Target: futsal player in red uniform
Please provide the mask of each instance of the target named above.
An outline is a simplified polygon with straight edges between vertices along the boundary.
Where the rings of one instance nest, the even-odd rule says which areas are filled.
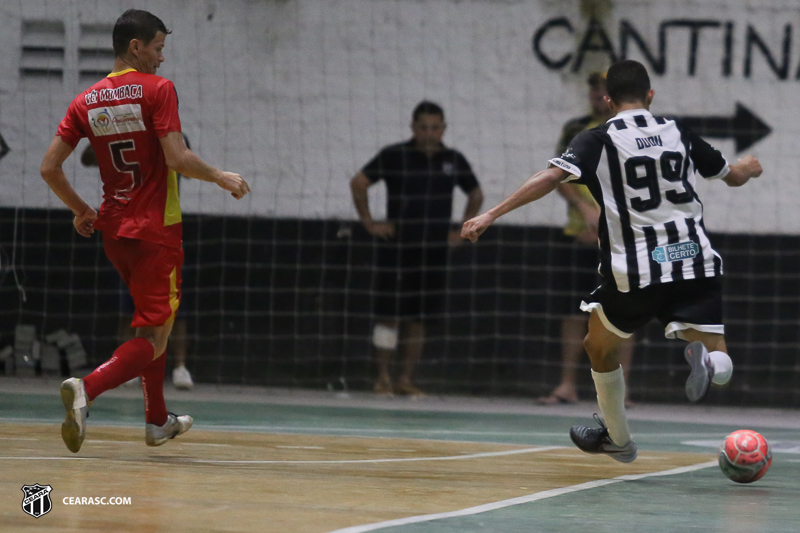
[[[102,393],[140,376],[145,399],[146,445],[157,446],[187,431],[193,422],[191,416],[168,413],[163,394],[167,342],[180,301],[180,275],[183,258],[181,214],[177,191],[176,171],[187,177],[215,183],[239,200],[250,191],[249,186],[240,175],[215,169],[204,162],[186,147],[181,131],[177,94],[172,82],[154,74],[165,59],[162,52],[169,31],[158,17],[146,11],[128,9],[116,22],[113,32],[115,62],[111,74],[76,97],[70,105],[44,158],[41,168],[42,177],[54,192],[74,213],[74,226],[80,235],[89,238],[96,229],[102,231],[105,253],[128,287],[136,307],[131,327],[136,328],[136,337],[118,347],[110,359],[83,379],[69,378],[61,384],[61,396],[66,412],[61,436],[71,452],[78,452],[84,439],[89,404]],[[88,137],[96,153],[103,185],[103,201],[99,214],[78,195],[65,176],[62,165],[83,137]]]

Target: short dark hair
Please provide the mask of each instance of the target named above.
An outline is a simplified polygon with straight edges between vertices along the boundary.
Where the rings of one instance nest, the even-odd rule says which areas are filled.
[[[420,115],[426,114],[427,115],[438,115],[442,117],[442,120],[444,120],[444,112],[441,106],[431,101],[423,100],[416,106],[413,112],[412,117],[413,122],[417,121]]]
[[[120,57],[126,55],[131,40],[136,39],[140,40],[146,44],[150,43],[159,31],[165,34],[172,33],[166,27],[162,20],[148,11],[133,9],[129,9],[122,14],[117,20],[113,28],[112,39],[115,57]]]
[[[609,69],[606,76],[607,90],[608,95],[614,103],[618,104],[642,101],[646,101],[647,95],[651,88],[649,76],[644,66],[639,62],[632,60],[623,60],[612,65]]]

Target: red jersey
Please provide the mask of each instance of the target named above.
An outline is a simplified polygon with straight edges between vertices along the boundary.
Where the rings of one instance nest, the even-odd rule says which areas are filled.
[[[164,78],[128,69],[110,75],[92,86],[74,99],[56,133],[65,142],[75,148],[81,138],[88,137],[96,154],[103,186],[103,202],[94,228],[114,236],[139,239],[176,247],[181,247],[182,229],[176,172],[168,168],[159,139],[171,132],[181,132],[177,96],[173,83]]]

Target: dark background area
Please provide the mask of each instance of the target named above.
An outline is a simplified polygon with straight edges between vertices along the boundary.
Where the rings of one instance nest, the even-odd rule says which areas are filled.
[[[179,315],[188,320],[190,343],[187,364],[197,382],[367,390],[371,386],[374,370],[371,363],[371,286],[374,269],[373,242],[360,225],[351,221],[250,218],[184,215],[184,298]],[[478,244],[466,244],[451,251],[446,314],[429,321],[428,340],[418,374],[419,384],[431,393],[536,396],[547,393],[560,379],[559,317],[548,315],[549,251],[564,244],[559,227],[499,226],[490,228]],[[75,234],[68,211],[2,208],[0,220],[0,348],[13,343],[17,324],[34,324],[39,337],[61,328],[80,335],[93,367],[108,359],[117,345],[116,332],[120,314],[120,281],[104,255],[99,234],[88,240]],[[720,404],[800,407],[800,327],[800,238],[796,236],[712,234],[711,239],[725,263],[724,292],[726,335],[735,370],[730,387],[712,390],[706,402]],[[683,341],[666,341],[659,323],[652,323],[639,333],[630,380],[632,400],[660,402],[684,401],[683,385],[689,370],[683,359]],[[587,358],[581,372],[581,397],[590,398],[593,390]]]

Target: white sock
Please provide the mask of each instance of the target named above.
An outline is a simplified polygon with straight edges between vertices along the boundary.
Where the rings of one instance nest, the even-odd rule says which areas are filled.
[[[627,445],[631,438],[624,407],[625,387],[624,375],[621,365],[616,371],[601,373],[592,370],[592,375],[595,385],[599,407],[604,416],[604,420],[609,432],[609,436],[614,444],[621,446]]]
[[[733,367],[731,358],[725,352],[719,351],[715,351],[709,353],[715,372],[712,381],[714,384],[721,385],[727,384],[730,380],[732,375]]]

